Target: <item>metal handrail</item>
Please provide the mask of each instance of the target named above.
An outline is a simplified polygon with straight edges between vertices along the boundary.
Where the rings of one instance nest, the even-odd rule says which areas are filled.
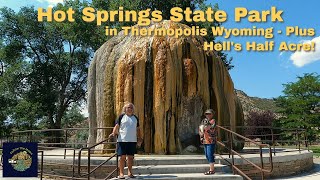
[[[105,144],[103,143],[107,142],[113,138],[114,137],[110,137],[106,139],[89,147],[85,147],[80,149],[78,153],[78,176],[82,177],[84,176],[88,176],[88,179],[90,179],[90,175],[114,157],[116,156],[116,166],[115,170],[114,170],[110,173],[109,174],[106,178],[106,179],[110,177],[114,172],[118,170],[118,157],[117,153],[115,153],[110,157],[108,159],[101,163],[97,166],[91,171],[90,169],[91,163],[90,164],[91,153],[91,149],[101,144]],[[81,174],[81,155],[83,150],[88,150],[87,171],[89,171],[85,174]],[[110,143],[109,141],[109,144],[117,144],[115,143]]]
[[[277,129],[281,129],[281,130],[284,128],[280,127],[268,126],[236,126],[236,128],[268,128]],[[299,130],[303,131],[306,129],[302,128],[286,128],[286,130]],[[230,126],[222,126],[225,127],[232,127]]]
[[[44,152],[42,151],[38,151],[38,153],[41,153],[41,160],[40,173],[40,180],[42,180],[43,176],[43,160]],[[38,173],[39,173],[39,172],[38,171]]]
[[[235,173],[235,170],[240,174],[246,178],[250,180],[252,179],[241,170],[235,166],[234,159],[234,155],[238,155],[239,157],[247,162],[257,169],[261,172],[262,179],[264,179],[264,173],[270,173],[273,171],[273,167],[272,154],[271,147],[267,144],[262,144],[254,141],[235,132],[221,126],[217,125],[216,127],[228,132],[228,137],[227,135],[229,142],[228,140],[229,147],[228,147],[223,143],[219,141],[217,141],[218,144],[229,150],[229,159],[231,154],[231,156],[232,162],[230,162],[224,158],[220,155],[220,157],[231,165],[234,173]],[[237,152],[233,150],[233,136],[231,135],[234,135],[240,138],[250,142],[258,146],[259,146],[260,153],[260,157],[261,167],[260,167],[244,157]],[[269,148],[269,162],[271,166],[270,169],[265,169],[264,166],[262,152],[262,147],[266,147]]]
[[[36,132],[59,131],[63,131],[67,134],[67,131],[80,130],[87,130],[91,128],[67,128],[66,128],[64,129],[55,129],[33,130],[29,130],[13,132],[11,133],[13,138],[19,136],[19,133],[30,133],[29,139],[30,137],[32,140],[35,134],[32,132]],[[271,151],[270,146],[266,144],[262,144],[252,140],[247,137],[245,137],[232,131],[227,134],[231,137],[231,143],[233,139],[231,135],[237,136],[243,139],[238,141],[247,141],[254,144],[258,145],[260,148],[260,154],[262,158],[262,147],[266,147],[269,148],[269,154]],[[267,126],[255,126],[257,127],[249,126],[236,126],[236,128],[270,128],[271,132],[273,148],[274,155],[275,153],[275,142],[280,142],[283,140],[276,140],[273,138],[279,135],[273,132],[273,130],[278,129],[283,129],[275,127]],[[306,133],[305,129],[299,128],[301,129],[285,129],[285,131],[296,130],[292,133],[297,135],[299,146],[299,152],[300,150],[300,143],[305,142],[309,151],[308,141],[309,142],[306,135],[304,135],[304,138],[300,139],[303,135],[300,134]],[[218,144],[229,150],[229,157],[234,155],[238,155],[242,158],[240,154],[233,150],[232,143],[227,144],[231,146],[226,146],[224,143],[219,141]],[[79,153],[81,158],[81,152],[88,149],[88,164],[90,164],[90,159],[92,148],[107,141],[107,139],[90,147],[82,148]],[[65,134],[65,139],[66,139],[64,143],[38,143],[43,145],[50,144],[65,144],[65,151],[73,148],[67,148],[66,144],[67,145],[72,144],[82,144],[84,145],[88,143],[67,143],[67,137]],[[271,165],[271,170],[268,171],[267,169],[263,168],[263,157],[261,161],[262,168],[258,166],[259,168],[255,167],[255,165],[249,163],[260,171],[263,172],[268,172],[273,170],[273,162]],[[104,162],[98,166],[100,167],[94,168],[92,172],[90,170],[90,165],[88,169],[88,173],[82,176],[90,176],[97,169],[102,166],[108,162]],[[241,174],[242,171],[234,165],[234,158],[230,163],[234,170]],[[232,130],[225,128],[231,126],[219,126],[217,127],[223,130],[230,131]],[[96,130],[101,129],[110,129],[113,127],[106,127],[102,128],[92,128]],[[119,168],[116,168],[109,176],[113,174]],[[263,142],[271,141],[269,140],[260,140]],[[78,164],[82,164],[79,163],[82,160],[80,158]],[[79,172],[79,168],[82,166],[78,166],[78,174]],[[271,161],[272,162],[272,155],[270,155]],[[66,151],[63,156],[66,157]],[[112,158],[116,155],[114,154],[111,158]],[[64,138],[63,136],[58,138]],[[285,141],[283,142],[288,142],[289,140]],[[74,156],[76,156],[75,153],[74,151]],[[224,160],[228,162],[225,158]],[[74,165],[73,169],[76,167]],[[243,176],[247,178],[244,174]],[[96,150],[98,149],[93,149]],[[75,159],[74,162],[75,164]],[[118,164],[118,159],[117,163]]]
[[[11,132],[11,137],[13,140],[13,142],[16,136],[20,142],[20,138],[23,137],[22,135],[27,134],[25,137],[30,140],[29,141],[33,140],[34,142],[35,138],[35,133],[54,132],[61,132],[65,134],[61,136],[63,137],[55,137],[53,138],[59,139],[63,142],[40,142],[37,144],[45,146],[48,145],[60,148],[64,148],[64,160],[66,157],[66,152],[69,148],[66,146],[74,146],[79,145],[83,147],[83,146],[89,144],[86,142],[76,142],[68,143],[68,133],[69,132],[81,130],[87,130],[91,129],[96,130],[102,130],[113,129],[113,127],[99,127],[95,128],[74,128],[54,129],[48,129],[28,130]],[[47,138],[45,137],[41,139],[49,139],[53,137]]]
[[[309,151],[308,141],[309,143],[309,141],[306,134],[306,129],[300,128],[287,128],[268,126],[236,126],[236,128],[248,129],[252,128],[261,129],[269,129],[271,133],[272,134],[261,134],[245,135],[248,137],[265,137],[263,138],[265,139],[260,141],[266,142],[270,142],[272,143],[274,156],[276,155],[276,151],[275,149],[276,143],[281,142],[297,142],[299,143],[295,145],[298,146],[298,151],[301,152],[301,143],[304,143],[308,151]],[[297,137],[297,140],[279,140],[274,137],[280,137],[283,133],[288,132],[288,131],[293,134]],[[273,130],[281,130],[282,132],[277,134],[273,132],[275,131]],[[304,135],[304,140],[302,139],[301,141],[300,137],[303,133]],[[266,140],[268,136],[272,139],[270,140]],[[229,126],[223,126],[226,127],[231,127]]]
[[[33,130],[29,130],[19,131],[11,132],[11,134],[25,133],[30,132],[41,132],[54,131],[58,131],[73,130],[86,130],[91,129],[89,128],[64,128],[60,129],[45,129]],[[98,127],[100,128],[90,128],[92,129],[98,130],[101,129],[111,129],[114,127]]]
[[[242,176],[248,179],[252,179],[249,177],[242,171],[237,167],[231,164],[233,163],[223,157],[222,155],[218,154],[217,154],[219,157],[225,161],[236,170],[237,170],[238,173]],[[218,143],[220,142],[218,141],[217,141]]]
[[[0,166],[3,166],[3,149],[1,147],[0,150],[2,151],[0,159]]]
[[[300,146],[301,148],[302,142],[309,151],[309,147],[308,145],[309,141],[306,136],[306,130],[302,128],[298,128],[284,129],[280,127],[264,126],[236,126],[237,130],[238,128],[247,129],[253,128],[260,129],[269,129],[271,133],[272,134],[268,134],[260,135],[262,134],[250,135],[246,135],[246,137],[264,137],[264,141],[263,139],[262,142],[271,142],[273,147],[273,152],[275,156],[276,154],[275,147],[277,142],[297,142],[296,146],[299,146],[299,152],[301,151]],[[15,137],[16,137],[20,138],[23,134],[24,133],[28,133],[27,137],[30,141],[35,140],[35,133],[44,132],[46,132],[61,131],[65,133],[64,137],[54,137],[60,139],[64,139],[64,141],[59,143],[58,142],[54,143],[46,142],[38,142],[42,145],[61,145],[60,148],[64,145],[65,150],[65,154],[66,154],[67,146],[74,146],[79,145],[77,146],[82,146],[87,144],[87,142],[79,142],[67,143],[69,138],[71,138],[67,135],[69,131],[83,130],[87,130],[91,129],[98,130],[111,129],[114,127],[104,127],[100,128],[74,128],[54,129],[50,129],[32,130],[28,130],[12,132],[11,134],[11,138],[13,138],[13,142]],[[274,133],[275,130],[281,130],[285,132],[290,131],[300,140],[297,141],[283,140],[279,140],[278,138],[281,134]],[[50,139],[51,137],[50,138],[46,137],[42,137],[42,139]],[[222,127],[229,128],[231,127],[230,126],[224,126]],[[302,137],[302,139],[298,138]],[[22,135],[18,134],[21,133]]]

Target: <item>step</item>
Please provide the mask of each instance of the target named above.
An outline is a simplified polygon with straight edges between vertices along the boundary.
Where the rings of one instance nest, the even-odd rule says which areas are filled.
[[[188,165],[159,165],[137,166],[133,166],[133,173],[138,175],[163,174],[173,174],[194,173],[198,173],[202,174],[204,172],[208,171],[210,165],[206,164],[190,164]],[[72,174],[72,166],[64,165],[45,164],[47,165],[44,168],[44,172],[47,173],[66,176],[71,176]],[[110,167],[106,166],[100,167],[97,171],[92,174],[92,177],[98,178],[102,178],[107,175],[107,172],[111,172],[115,168],[114,166]],[[215,171],[218,173],[223,174],[230,173],[231,171],[229,167],[225,165],[217,164],[215,166]],[[82,174],[87,172],[87,169],[84,165],[81,169]],[[75,169],[75,176],[78,176],[78,170],[76,166]],[[127,174],[127,167],[125,167],[125,174]],[[95,169],[92,165],[91,170]]]
[[[208,171],[209,167],[209,164],[186,164],[184,165],[157,165],[137,166],[133,166],[133,173],[136,174],[142,174],[146,175],[153,174],[169,174],[174,173],[172,174],[192,173],[202,173]],[[230,172],[230,168],[226,165],[216,164],[215,167],[215,171],[218,172],[222,172],[226,173]],[[125,169],[125,173],[127,173],[127,166]]]
[[[57,176],[72,177],[72,174],[74,174],[74,177],[80,177],[79,175],[78,173],[78,169],[79,168],[75,167],[74,172],[72,166],[68,165],[60,165],[50,164],[46,164],[43,170],[44,174],[49,174],[52,176]],[[101,167],[91,174],[91,176],[92,178],[103,179],[111,172],[117,167],[113,166],[104,166],[102,167]],[[82,166],[80,171],[82,176],[81,177],[86,177],[87,176],[83,176],[88,172],[87,166]],[[90,169],[92,170],[96,167],[92,165]]]
[[[174,165],[191,164],[189,163],[196,164],[206,164],[208,163],[204,155],[181,155],[179,156],[171,155],[169,156],[149,156],[151,157],[143,156],[135,156],[134,162],[134,166],[155,165]],[[73,160],[72,158],[68,157],[66,158],[68,159],[61,159],[57,160],[56,158],[49,158],[45,157],[44,162],[60,163],[68,164],[72,164]],[[94,165],[98,165],[108,159],[108,157],[91,157],[91,164]],[[109,162],[105,163],[111,165],[115,165],[116,163],[116,158],[112,158]],[[224,162],[220,157],[216,156],[216,163],[224,163]],[[81,161],[81,164],[87,164],[87,158],[83,157]],[[76,158],[75,164],[77,165],[78,162]]]
[[[205,164],[209,162],[203,157],[195,158],[186,157],[184,158],[157,158],[153,159],[145,158],[136,158],[134,164],[136,166],[154,165],[176,165],[191,164],[189,163],[196,164]]]
[[[217,172],[216,174],[212,175],[205,175],[202,173],[193,173],[175,174],[161,174],[143,175],[136,175],[136,178],[133,179],[155,180],[153,179],[168,180],[176,179],[185,180],[191,180],[196,179],[200,180],[202,179],[206,180],[207,179],[211,179],[236,180],[243,180],[243,178],[242,177],[238,175],[228,174],[222,174]],[[114,178],[111,180],[115,180],[119,178]],[[126,179],[130,179],[126,176],[125,175]]]
[[[139,166],[144,165],[151,165],[149,164],[158,165],[174,165],[193,164],[207,164],[208,162],[205,157],[204,155],[170,155],[168,156],[159,156],[147,157],[141,156],[135,157],[135,165]],[[216,161],[218,164],[221,159],[220,158],[216,156]]]

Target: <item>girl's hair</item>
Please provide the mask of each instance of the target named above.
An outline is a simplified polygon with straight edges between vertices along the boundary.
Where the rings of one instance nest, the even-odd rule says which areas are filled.
[[[135,108],[135,107],[133,103],[129,102],[130,103],[126,103],[123,107],[122,112],[125,113],[126,113],[126,108],[130,106],[134,107],[133,108],[133,113]]]

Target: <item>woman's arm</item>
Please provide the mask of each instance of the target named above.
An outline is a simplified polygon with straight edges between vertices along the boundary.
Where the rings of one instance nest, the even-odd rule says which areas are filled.
[[[217,142],[218,138],[217,128],[215,126],[214,130],[215,138],[214,137],[215,144]]]
[[[141,128],[137,127],[137,145],[140,146],[141,146],[141,145],[143,141],[143,140],[141,136],[140,129]]]
[[[117,135],[118,135],[119,129],[119,124],[116,124],[114,127],[112,133],[108,136],[111,137]]]

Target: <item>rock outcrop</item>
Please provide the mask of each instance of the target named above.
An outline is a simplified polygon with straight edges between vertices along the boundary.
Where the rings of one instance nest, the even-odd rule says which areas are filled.
[[[270,111],[275,114],[275,119],[279,119],[279,118],[283,117],[283,115],[276,112],[280,111],[280,108],[276,106],[276,104],[274,100],[273,99],[254,97],[248,96],[247,94],[240,90],[235,90],[236,94],[241,103],[243,109],[244,119],[245,124],[246,124],[248,117],[249,113],[253,111],[258,112]]]
[[[126,36],[121,32],[106,42],[96,53],[89,69],[88,88],[88,96],[90,127],[113,127],[116,118],[120,113],[125,102],[133,102],[135,106],[135,114],[139,117],[140,125],[144,141],[143,146],[145,153],[170,154],[178,153],[188,146],[195,144],[200,140],[196,138],[197,128],[205,110],[210,107],[217,112],[215,117],[219,125],[230,126],[234,131],[236,125],[243,125],[243,115],[241,105],[235,94],[232,80],[222,61],[217,57],[215,52],[203,50],[204,38],[197,36],[181,37],[177,38],[166,36]],[[101,141],[107,137],[111,130],[91,130],[89,140],[91,144]],[[146,28],[190,28],[185,25],[168,21],[152,24]]]

